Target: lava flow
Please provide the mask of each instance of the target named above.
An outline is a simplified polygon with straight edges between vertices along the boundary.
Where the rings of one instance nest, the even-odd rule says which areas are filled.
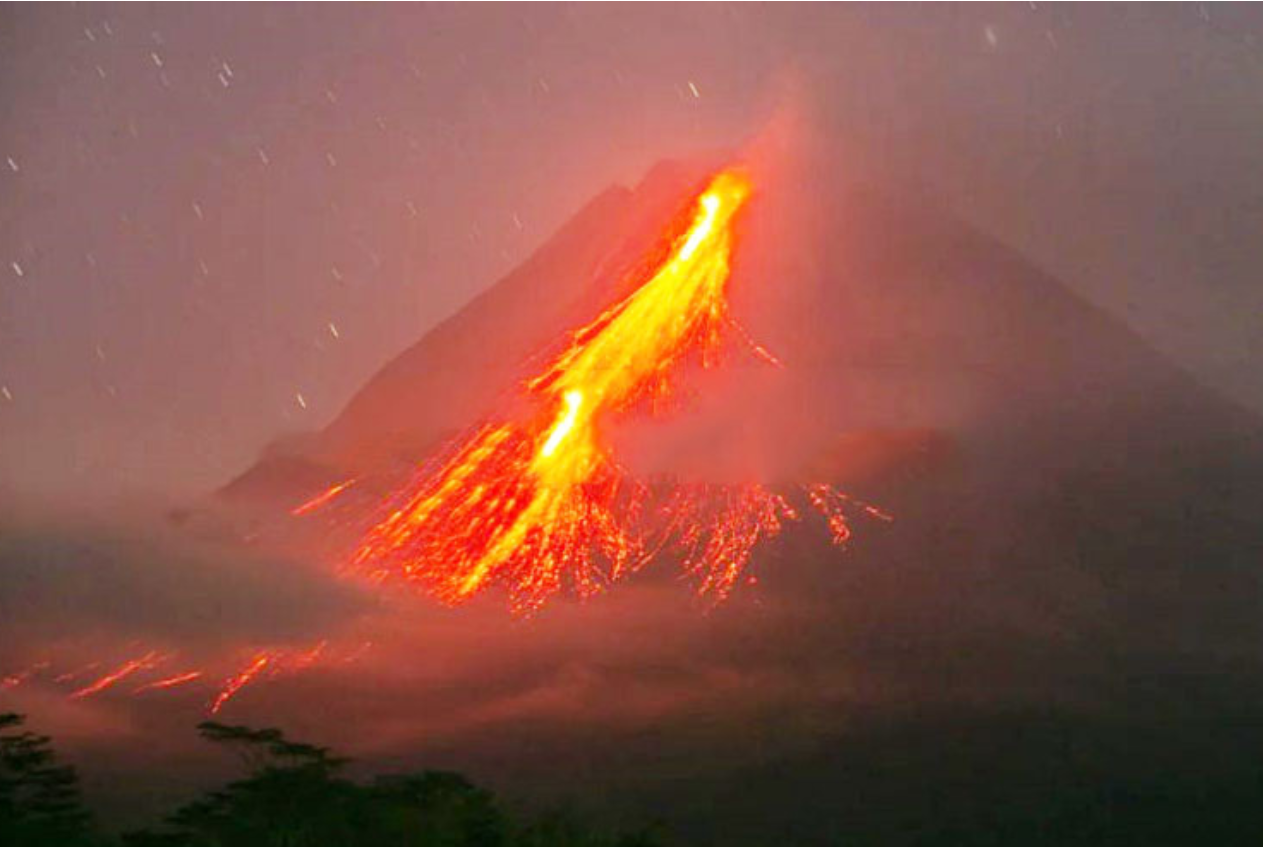
[[[600,437],[600,424],[644,399],[668,395],[672,370],[682,359],[696,352],[705,366],[728,320],[725,286],[729,276],[733,219],[751,193],[746,175],[732,169],[715,176],[699,198],[686,230],[672,239],[669,254],[631,294],[574,334],[570,344],[527,388],[540,409],[532,419],[488,425],[476,434],[436,476],[420,476],[408,486],[402,505],[368,532],[355,554],[355,561],[383,576],[399,573],[425,582],[442,600],[461,601],[497,578],[509,584],[520,604],[531,607],[555,591],[567,575],[582,593],[631,564],[643,546],[619,506],[628,512],[640,492],[621,470]]]
[[[724,596],[739,579],[757,542],[780,532],[783,520],[798,519],[787,498],[760,485],[672,487],[667,493],[637,481],[622,469],[602,437],[603,429],[638,406],[654,407],[673,393],[673,378],[683,362],[692,358],[707,368],[714,363],[726,329],[733,326],[726,295],[734,243],[733,222],[752,193],[747,174],[731,168],[712,177],[677,230],[666,235],[661,259],[635,280],[630,294],[571,335],[568,345],[525,387],[534,413],[487,424],[473,434],[436,473],[417,473],[386,506],[386,515],[366,532],[352,556],[353,567],[378,579],[397,577],[418,581],[441,600],[456,604],[495,582],[507,586],[519,611],[536,607],[565,584],[584,596],[638,567],[666,546],[673,546],[686,569],[700,578],[701,590]],[[833,503],[817,492],[808,502],[827,516],[839,543],[845,541],[842,518],[827,514]],[[346,487],[340,483],[293,511],[298,515],[321,505]]]

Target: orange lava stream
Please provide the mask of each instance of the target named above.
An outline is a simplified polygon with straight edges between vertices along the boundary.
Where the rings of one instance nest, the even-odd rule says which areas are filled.
[[[181,685],[200,679],[203,675],[203,671],[195,670],[158,680],[139,686],[132,691],[133,695],[153,690],[163,690]]]
[[[435,476],[420,475],[407,486],[401,504],[365,535],[352,560],[379,578],[396,575],[422,581],[436,596],[451,603],[464,600],[497,579],[510,586],[519,609],[537,606],[568,579],[581,594],[590,593],[635,560],[643,544],[625,516],[644,493],[625,477],[600,438],[601,423],[643,400],[669,396],[672,373],[683,359],[694,354],[707,366],[729,320],[725,292],[730,266],[733,219],[749,197],[751,184],[741,171],[729,170],[717,174],[697,199],[688,227],[672,239],[669,254],[633,292],[574,334],[568,347],[526,387],[540,410],[531,420],[491,424],[478,431]]]
[[[92,683],[71,693],[70,699],[80,699],[100,692],[108,688],[139,671],[153,668],[163,660],[156,651],[151,651],[143,656],[128,661],[115,670],[101,677]]]
[[[263,651],[256,654],[248,666],[236,674],[228,678],[212,702],[209,712],[212,715],[217,714],[222,707],[242,688],[253,680],[276,658],[272,652]]]

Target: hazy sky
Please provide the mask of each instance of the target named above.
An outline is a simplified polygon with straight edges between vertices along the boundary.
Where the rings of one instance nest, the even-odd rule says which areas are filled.
[[[986,6],[374,6],[9,6],[0,18],[0,494],[41,495],[208,489],[232,477],[281,432],[322,426],[382,363],[520,261],[595,192],[612,181],[634,181],[657,159],[740,142],[762,127],[792,78],[812,120],[858,179],[911,178],[930,184],[949,207],[1017,247],[1087,297],[1116,313],[1187,368],[1256,409],[1263,409],[1263,385],[1257,377],[1263,263],[1263,10],[1196,5],[1110,7]]]

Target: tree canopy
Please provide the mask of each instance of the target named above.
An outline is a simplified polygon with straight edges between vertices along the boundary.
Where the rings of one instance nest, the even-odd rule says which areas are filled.
[[[71,847],[120,844],[127,847],[391,847],[651,847],[659,842],[648,830],[632,833],[605,833],[561,811],[522,821],[508,814],[492,793],[454,772],[436,771],[378,776],[361,783],[343,774],[348,761],[324,747],[288,739],[281,730],[204,722],[197,727],[202,738],[237,754],[247,774],[180,807],[158,825],[113,838],[96,831],[82,801],[74,768],[58,763],[49,738],[24,730],[22,715],[0,714],[0,843],[8,847]]]

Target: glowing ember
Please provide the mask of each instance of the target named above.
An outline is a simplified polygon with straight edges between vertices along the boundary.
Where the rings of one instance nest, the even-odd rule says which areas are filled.
[[[225,680],[212,702],[209,710],[211,714],[215,714],[246,685],[265,677],[271,678],[281,674],[306,671],[327,658],[329,641],[321,641],[310,649],[302,650],[287,648],[270,648],[257,651],[246,666]],[[358,657],[362,650],[343,657],[346,662]]]
[[[784,497],[756,484],[740,486],[694,486],[678,488],[669,502],[667,511],[674,522],[673,532],[684,555],[684,568],[700,577],[700,592],[714,594],[718,600],[725,598],[736,585],[758,542],[779,536],[786,520],[798,521],[798,514]]]
[[[5,690],[19,686],[49,666],[49,661],[41,661],[23,670],[7,675],[0,679],[0,690]]]
[[[210,714],[216,714],[238,691],[257,677],[276,657],[273,653],[265,651],[256,654],[248,666],[236,674],[228,678],[214,699],[209,710]]]
[[[75,691],[70,695],[70,699],[80,699],[100,692],[114,685],[139,671],[154,668],[164,660],[156,651],[151,651],[143,656],[128,661],[113,671],[101,677],[90,684]]]
[[[138,694],[153,690],[163,690],[186,684],[201,678],[204,674],[200,671],[195,670],[162,679],[139,686],[133,690],[133,694]]]
[[[354,485],[357,480],[354,478],[335,484],[309,500],[292,509],[290,514],[294,516],[300,516],[318,509],[327,504],[347,489]]]

